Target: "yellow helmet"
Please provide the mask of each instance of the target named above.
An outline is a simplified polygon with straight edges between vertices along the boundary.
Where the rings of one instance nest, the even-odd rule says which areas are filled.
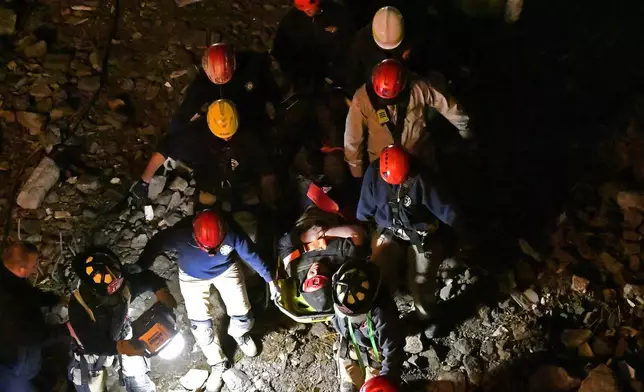
[[[238,128],[238,115],[234,104],[230,100],[220,99],[210,104],[207,114],[207,121],[210,131],[216,136],[220,138],[225,139],[232,137],[236,132]]]

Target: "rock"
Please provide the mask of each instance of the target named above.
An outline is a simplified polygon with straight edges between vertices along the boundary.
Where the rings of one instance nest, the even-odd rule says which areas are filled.
[[[452,289],[452,284],[448,284],[447,286],[443,287],[440,291],[439,295],[442,300],[446,301],[450,298]]]
[[[580,357],[588,357],[586,358],[594,357],[594,355],[590,345],[588,342],[583,342],[578,348],[578,353]]]
[[[152,84],[147,87],[145,97],[146,100],[152,100],[156,98],[160,90],[160,86],[153,84]]]
[[[476,385],[480,385],[483,378],[483,365],[478,357],[470,356],[466,356],[463,362],[467,375],[471,384]]]
[[[197,369],[190,369],[187,374],[180,378],[179,383],[180,381],[181,386],[188,390],[196,390],[204,385],[208,377],[209,373],[207,370]]]
[[[422,334],[419,333],[406,337],[405,341],[405,345],[403,349],[406,353],[413,354],[420,354],[423,350],[423,344],[421,339],[421,335]]]
[[[565,392],[573,389],[579,386],[580,380],[570,376],[565,369],[549,365],[547,366],[543,366],[536,371],[529,379],[529,392]]]
[[[579,276],[573,275],[572,280],[572,284],[571,286],[573,290],[582,293],[586,293],[587,288],[589,284],[589,281],[585,278]]]
[[[617,194],[616,200],[618,205],[624,210],[631,208],[634,208],[640,211],[644,211],[644,193],[632,191],[622,191]]]
[[[64,219],[71,218],[71,213],[67,211],[55,211],[54,214],[54,218],[57,219]]]
[[[608,366],[601,364],[591,371],[587,378],[582,382],[578,392],[618,392],[619,390],[617,383],[612,370]]]
[[[628,208],[624,210],[624,219],[625,227],[632,229],[637,229],[641,225],[644,220],[644,216],[641,211],[634,208]]]
[[[523,294],[526,298],[532,302],[532,303],[537,304],[539,303],[539,296],[535,291],[531,289],[526,289]]]
[[[472,347],[468,339],[462,338],[454,342],[453,347],[455,349],[459,352],[464,355],[468,355],[472,350]]]
[[[143,219],[145,214],[144,213],[144,212],[137,210],[129,217],[128,222],[133,224]]]
[[[100,188],[100,182],[98,177],[86,175],[83,175],[78,178],[76,185],[76,189],[84,194],[93,194],[97,192]]]
[[[181,205],[182,197],[180,193],[178,192],[174,192],[171,197],[170,201],[167,206],[167,211],[171,211],[173,210],[180,205]]]
[[[437,376],[439,382],[447,382],[451,383],[452,389],[445,389],[445,391],[461,392],[465,392],[467,387],[467,379],[466,375],[461,372],[443,372]],[[439,391],[443,391],[442,389]]]
[[[33,113],[24,111],[19,111],[21,112],[17,112],[17,120],[20,125],[29,130],[30,135],[38,135],[41,131],[43,127],[46,120],[45,116],[37,113]]]
[[[485,356],[489,356],[493,354],[494,352],[494,342],[491,340],[486,340],[481,346],[481,353]]]
[[[39,58],[44,57],[47,53],[47,46],[46,42],[41,40],[32,45],[25,47],[23,52],[26,57],[33,58]]]
[[[589,340],[592,335],[592,331],[585,329],[573,329],[571,330],[567,330],[562,333],[561,338],[561,342],[567,347],[572,348],[576,348],[582,344]]]
[[[7,35],[11,35],[15,32],[15,28],[17,17],[14,11],[0,7],[0,36]]]
[[[420,356],[427,358],[427,359],[429,363],[429,367],[430,371],[435,371],[439,369],[440,367],[440,359],[438,355],[433,347],[430,347],[429,349],[421,353],[420,352]]]
[[[598,337],[594,337],[591,346],[593,353],[599,356],[607,356],[612,355],[614,350],[613,346],[606,341]]]
[[[87,76],[79,78],[78,83],[78,88],[83,91],[88,92],[94,92],[100,89],[100,76]]]
[[[42,99],[48,97],[52,95],[52,91],[47,84],[41,84],[34,86],[30,91],[30,95],[37,99]]]
[[[168,226],[173,226],[177,223],[182,219],[183,219],[182,215],[178,213],[172,213],[161,222]]]
[[[131,247],[135,249],[140,249],[144,248],[148,241],[148,237],[144,234],[140,234],[134,238],[131,243]]]
[[[47,193],[58,181],[60,174],[60,170],[51,158],[45,156],[34,170],[25,184],[23,185],[17,198],[17,204],[21,207],[27,209],[37,209],[45,198]]]
[[[42,226],[42,222],[40,220],[34,219],[27,219],[23,220],[20,220],[19,225],[20,225],[20,229],[26,233],[32,235],[41,233]]]
[[[169,189],[175,191],[184,192],[188,186],[188,182],[184,179],[180,177],[176,177],[172,182],[169,187]]]
[[[55,70],[63,72],[67,72],[69,70],[70,64],[72,58],[71,55],[65,54],[47,54],[43,63],[43,67],[48,70]]]
[[[150,200],[154,200],[160,195],[163,190],[165,186],[167,181],[167,177],[163,176],[154,176],[151,180],[148,189],[148,197]]]
[[[222,376],[223,380],[229,392],[245,392],[253,390],[253,384],[249,377],[245,373],[239,369],[232,367],[224,372]]]
[[[329,335],[330,333],[329,329],[327,327],[324,323],[313,323],[310,330],[310,334],[318,338],[323,338]]]
[[[287,354],[290,354],[294,352],[298,345],[298,342],[294,339],[288,336],[284,338],[284,339],[281,346],[284,348]]]
[[[644,305],[644,286],[639,286],[630,284],[626,284],[623,289],[623,294],[624,298],[631,302],[631,306],[635,305],[640,306]]]

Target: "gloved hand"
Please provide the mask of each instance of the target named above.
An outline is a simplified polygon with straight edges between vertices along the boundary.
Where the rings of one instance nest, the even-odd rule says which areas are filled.
[[[271,298],[273,301],[280,298],[281,296],[281,292],[279,286],[277,285],[275,280],[274,280],[270,282],[269,283],[269,287]]]
[[[132,204],[137,208],[143,208],[148,202],[148,192],[149,184],[143,180],[139,180],[134,183],[130,189],[130,192],[132,196]]]
[[[130,339],[128,340],[121,340],[117,341],[117,352],[122,355],[133,356],[142,356],[146,355],[145,343],[139,340],[135,339]]]
[[[163,288],[156,291],[155,295],[158,301],[162,303],[166,306],[171,309],[175,309],[177,306],[177,302],[176,300],[168,288]]]

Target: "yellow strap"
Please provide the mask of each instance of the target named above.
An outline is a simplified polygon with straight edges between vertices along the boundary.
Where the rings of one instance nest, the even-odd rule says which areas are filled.
[[[97,322],[96,321],[95,317],[92,311],[83,299],[78,289],[72,293],[80,305],[84,308],[93,322]]]

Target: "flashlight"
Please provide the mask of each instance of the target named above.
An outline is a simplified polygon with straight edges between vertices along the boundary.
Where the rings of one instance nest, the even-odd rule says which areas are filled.
[[[131,324],[134,336],[145,344],[146,348],[146,356],[150,357],[158,355],[160,358],[168,360],[175,358],[181,354],[185,345],[185,341],[182,335],[176,328],[176,318],[173,311],[160,302],[156,302]]]

